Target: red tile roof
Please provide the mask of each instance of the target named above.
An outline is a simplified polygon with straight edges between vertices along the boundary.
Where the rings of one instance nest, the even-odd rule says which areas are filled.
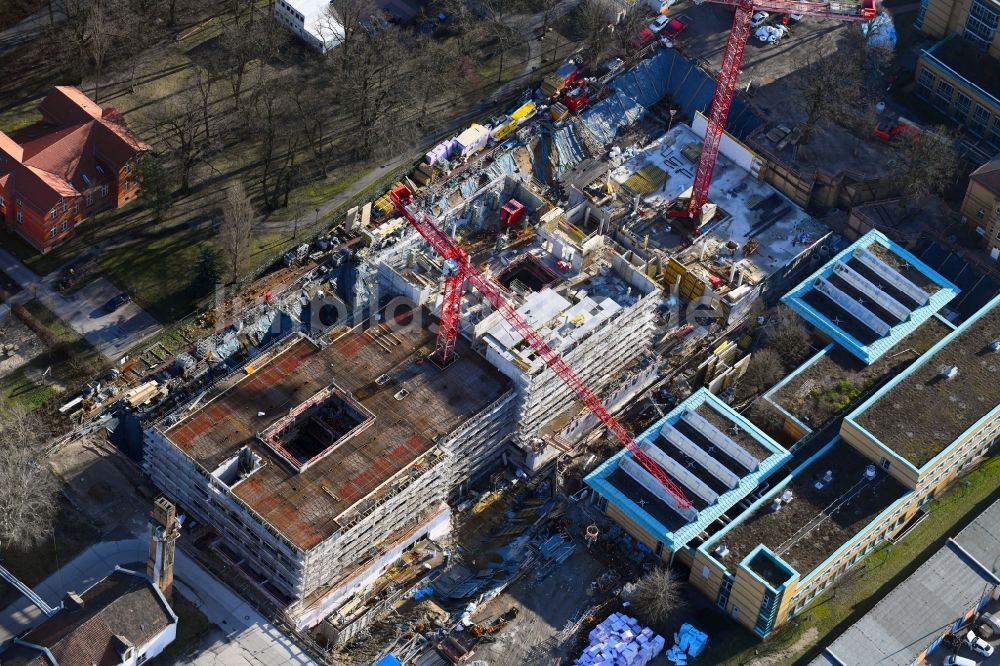
[[[1,131],[0,132],[0,152],[6,153],[10,158],[19,161],[22,159],[23,152],[20,146],[8,136]]]
[[[77,124],[101,118],[103,113],[101,108],[75,87],[63,86],[56,86],[48,94],[39,107],[39,111],[52,123],[59,126]]]
[[[49,132],[20,146],[0,132],[0,149],[12,158],[0,164],[0,174],[7,176],[0,186],[43,214],[63,197],[79,196],[91,184],[105,180],[97,168],[113,171],[105,175],[113,179],[122,167],[139,152],[150,149],[148,145],[136,137],[127,129],[121,116],[113,108],[103,109],[74,87],[57,86],[48,94],[39,107],[44,117],[53,126]]]

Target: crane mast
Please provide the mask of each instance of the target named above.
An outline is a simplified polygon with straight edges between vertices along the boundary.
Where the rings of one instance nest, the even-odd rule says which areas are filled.
[[[735,7],[735,14],[723,56],[716,88],[709,112],[704,143],[695,172],[691,195],[685,210],[673,211],[674,216],[686,216],[695,221],[695,231],[703,223],[702,216],[709,199],[709,191],[722,137],[724,133],[738,80],[754,11],[763,10],[814,16],[851,21],[864,21],[874,19],[876,15],[875,0],[862,0],[860,6],[856,3],[813,2],[770,0],[706,0],[715,4],[720,4]]]
[[[654,460],[643,451],[626,430],[608,411],[597,396],[530,324],[510,303],[500,289],[470,264],[467,253],[460,247],[414,202],[413,193],[404,185],[399,185],[389,193],[397,210],[444,260],[445,283],[436,346],[434,354],[436,362],[443,366],[452,360],[459,327],[459,309],[464,286],[467,281],[500,316],[520,334],[549,368],[553,370],[589,410],[629,452],[638,463],[658,481],[681,509],[689,509],[692,505],[683,492]]]

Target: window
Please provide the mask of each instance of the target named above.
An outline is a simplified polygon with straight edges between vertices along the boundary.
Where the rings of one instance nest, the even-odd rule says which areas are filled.
[[[986,0],[973,0],[966,22],[963,37],[981,51],[987,52],[996,34],[1000,13],[989,6]]]
[[[739,614],[739,610],[737,606],[733,606],[731,613],[733,618],[737,619]]]
[[[101,196],[103,197],[107,197],[108,195],[109,189],[109,185],[105,184],[101,186]]]
[[[929,99],[935,79],[934,75],[929,71],[925,69],[920,72],[918,77],[916,95],[924,100]]]
[[[880,466],[883,470],[887,470],[890,468],[891,462],[891,461],[886,458],[882,457],[880,461]]]
[[[928,0],[921,0],[919,6],[917,15],[914,22],[914,26],[919,30],[922,28],[922,24],[926,11],[928,3]]]
[[[136,661],[137,665],[142,664],[146,662],[148,657],[147,654],[143,654],[138,657]]]
[[[68,219],[64,219],[61,224],[61,229],[64,233],[65,232],[69,230],[69,221]]]
[[[93,194],[89,192],[86,196],[85,200],[85,204],[88,208],[89,207],[93,205]]]
[[[23,206],[23,202],[21,199],[17,199],[16,204],[18,207],[22,207]]]
[[[49,229],[49,237],[52,239],[56,238],[57,232],[56,226]]]
[[[68,206],[68,202],[64,197],[61,202],[62,212],[67,212]]]
[[[127,192],[131,189],[130,188],[131,184],[129,180],[125,180],[124,183],[124,191]]]
[[[50,212],[50,218],[54,221],[57,217],[57,211],[54,207]]]
[[[969,122],[969,130],[977,136],[982,136],[985,130],[990,115],[987,109],[982,106],[983,105],[976,104]]]
[[[79,205],[79,201],[78,199],[74,201],[74,204],[73,209],[74,215],[79,214],[80,207]]]
[[[0,198],[0,211],[6,210],[5,209],[5,201],[3,197],[1,195]]]
[[[971,104],[971,99],[966,95],[960,91],[955,93],[954,106],[952,110],[952,118],[959,123],[964,124],[966,118],[967,118]]]
[[[702,570],[703,577],[708,578],[709,578],[710,574],[710,570],[708,566],[707,565],[703,567],[703,572]]]
[[[125,167],[125,172],[126,174],[130,174],[132,173],[133,165],[131,162],[128,162]]]
[[[19,225],[23,223],[23,213],[21,210],[17,210],[16,215],[16,221]]]
[[[987,139],[991,146],[996,150],[1000,150],[1000,117],[996,117],[993,121],[989,135]],[[1000,211],[998,211],[998,219],[1000,219]]]
[[[954,86],[946,81],[942,80],[938,82],[937,88],[935,93],[934,106],[943,112],[947,112],[951,104],[951,100],[954,90]]]

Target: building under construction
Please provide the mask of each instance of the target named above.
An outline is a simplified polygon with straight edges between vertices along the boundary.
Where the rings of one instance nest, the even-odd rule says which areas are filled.
[[[509,302],[590,387],[604,395],[622,380],[623,371],[648,352],[656,330],[657,309],[662,301],[662,292],[656,282],[631,263],[629,254],[609,236],[594,230],[600,220],[582,203],[567,211],[550,203],[523,184],[502,176],[444,217],[473,244],[479,239],[484,250],[474,258],[483,274],[502,287]],[[512,455],[529,470],[536,469],[557,454],[560,441],[549,436],[583,411],[571,388],[539,358],[530,344],[473,290],[463,294],[460,325],[463,337],[497,369],[511,379],[517,395]],[[379,281],[384,289],[436,309],[440,307],[441,259],[415,238],[379,266]],[[521,219],[509,225],[504,210],[512,202],[525,208]]]
[[[487,467],[511,435],[515,404],[511,381],[461,341],[457,360],[443,369],[426,360],[435,339],[425,326],[430,318],[411,311],[404,322],[397,315],[394,326],[374,321],[357,326],[328,343],[297,334],[216,386],[195,409],[174,413],[145,431],[144,468],[156,484],[185,510],[218,533],[217,550],[284,608],[290,621],[299,628],[313,626],[375,578],[409,546],[422,537],[437,538],[450,530],[449,490]]]

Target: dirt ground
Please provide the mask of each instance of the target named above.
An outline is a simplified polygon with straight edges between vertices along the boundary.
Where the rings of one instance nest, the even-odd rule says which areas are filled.
[[[72,441],[62,446],[51,456],[50,463],[55,474],[66,483],[65,494],[75,508],[83,513],[102,533],[141,534],[145,529],[150,502],[135,489],[139,471],[121,456],[116,454],[112,446],[98,435]]]
[[[0,377],[6,376],[32,360],[45,351],[45,345],[27,326],[13,315],[10,315],[0,323],[0,342],[4,345],[10,344],[14,345],[14,350],[9,354],[0,349]]]
[[[530,574],[516,582],[503,594],[478,610],[472,618],[481,623],[516,606],[520,613],[496,638],[495,642],[479,644],[472,658],[488,666],[548,664],[557,657],[574,658],[575,643],[571,629],[587,609],[598,600],[596,588],[591,585],[605,569],[604,565],[589,554],[581,542],[572,556],[551,574],[540,580]]]

